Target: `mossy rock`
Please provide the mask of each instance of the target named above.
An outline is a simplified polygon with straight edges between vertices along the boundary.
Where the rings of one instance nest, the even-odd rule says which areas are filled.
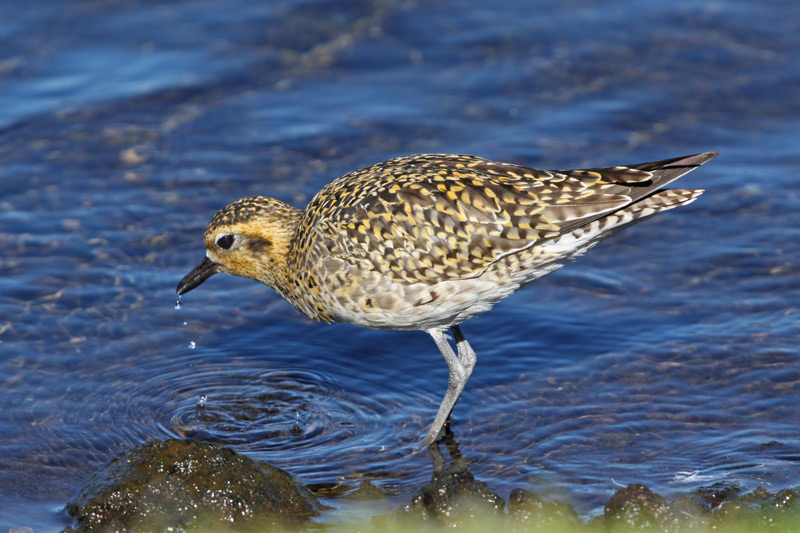
[[[258,463],[221,445],[203,442],[173,440],[147,442],[126,452],[105,466],[65,509],[73,517],[77,531],[180,530],[199,528],[232,531],[293,527],[302,524],[317,513],[317,501],[313,494],[294,480],[290,474],[276,467]]]

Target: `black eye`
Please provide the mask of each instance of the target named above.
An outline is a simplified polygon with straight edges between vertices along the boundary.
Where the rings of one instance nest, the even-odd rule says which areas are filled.
[[[230,249],[234,242],[234,236],[230,234],[226,234],[218,237],[216,241],[216,244],[219,248],[227,250]]]

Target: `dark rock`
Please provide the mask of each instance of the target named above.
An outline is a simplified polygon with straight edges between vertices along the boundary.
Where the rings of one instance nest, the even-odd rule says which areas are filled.
[[[223,446],[211,443],[169,440],[145,443],[122,454],[95,477],[67,507],[67,512],[76,520],[75,527],[80,531],[168,530],[181,531],[190,527],[218,528],[230,531],[245,529],[300,525],[316,514],[316,498],[284,471],[266,464],[260,464]]]
[[[390,497],[391,495],[386,493],[371,482],[367,480],[363,480],[356,489],[353,490],[344,495],[344,498],[355,500],[375,500]]]
[[[672,502],[671,506],[673,514],[679,521],[687,526],[694,525],[696,526],[708,524],[708,520],[710,516],[709,510],[706,506],[699,502],[695,496],[684,496]]]
[[[772,500],[772,507],[783,510],[786,509],[790,509],[797,505],[798,501],[798,496],[796,492],[790,489],[785,489],[777,492]]]
[[[579,530],[583,525],[574,509],[568,504],[560,502],[546,502],[537,495],[529,491],[519,488],[514,490],[509,494],[508,510],[509,516],[513,521],[522,525],[525,531],[547,530],[558,528],[574,531]]]
[[[353,487],[347,484],[340,482],[321,482],[317,483],[311,483],[305,486],[314,493],[319,498],[337,498],[342,497],[349,492],[353,490]]]
[[[759,487],[752,492],[741,497],[740,502],[754,508],[763,509],[768,509],[785,510],[793,508],[797,503],[798,496],[794,490],[786,489],[773,493],[768,491],[762,487]]]
[[[605,507],[605,521],[615,523],[621,523],[628,527],[644,530],[651,529],[662,529],[665,522],[671,521],[672,515],[670,507],[663,498],[644,485],[638,484],[633,484],[616,492],[607,503]]]
[[[767,525],[773,520],[787,514],[798,514],[798,496],[794,490],[787,489],[772,493],[761,487],[759,487],[752,492],[744,495],[739,498],[726,500],[715,510],[715,516],[720,519],[730,519],[748,516],[756,523],[762,522]]]
[[[718,482],[708,487],[703,487],[695,491],[695,495],[699,503],[710,510],[713,510],[726,501],[736,500],[741,492],[741,488],[737,484],[728,482]]]
[[[482,518],[493,515],[502,515],[505,505],[501,497],[496,493],[488,489],[485,483],[476,480],[466,465],[452,466],[445,471],[435,473],[431,482],[421,488],[411,501],[394,514],[399,518],[414,518],[426,521],[430,520],[456,527],[467,525],[478,516]]]

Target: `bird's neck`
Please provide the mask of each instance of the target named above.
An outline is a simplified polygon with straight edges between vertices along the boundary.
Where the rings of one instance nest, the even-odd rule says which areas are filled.
[[[291,258],[294,253],[294,242],[303,211],[299,209],[286,205],[281,214],[280,225],[272,228],[269,233],[270,243],[269,252],[271,265],[269,269],[270,281],[262,280],[285,298],[294,291],[293,274],[291,264]]]
[[[289,208],[293,211],[284,213],[285,223],[281,226],[287,230],[276,235],[276,252],[281,259],[274,271],[274,279],[270,286],[294,307],[310,318],[329,323],[335,320],[320,294],[320,281],[318,277],[320,265],[313,259],[314,235],[315,228],[304,225],[303,220],[304,210]]]

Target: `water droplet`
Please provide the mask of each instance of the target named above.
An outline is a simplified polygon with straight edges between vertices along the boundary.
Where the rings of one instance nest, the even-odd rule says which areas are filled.
[[[181,300],[177,300],[174,307],[176,311],[177,310],[180,310],[182,306],[182,304]]]
[[[201,395],[198,400],[197,402],[197,406],[198,408],[202,408],[205,407],[207,399],[207,396],[205,395]]]
[[[191,349],[195,349],[196,347],[196,342],[194,341],[190,341],[189,344],[189,348]]]
[[[188,322],[185,321],[181,324],[184,326],[188,326]]]

